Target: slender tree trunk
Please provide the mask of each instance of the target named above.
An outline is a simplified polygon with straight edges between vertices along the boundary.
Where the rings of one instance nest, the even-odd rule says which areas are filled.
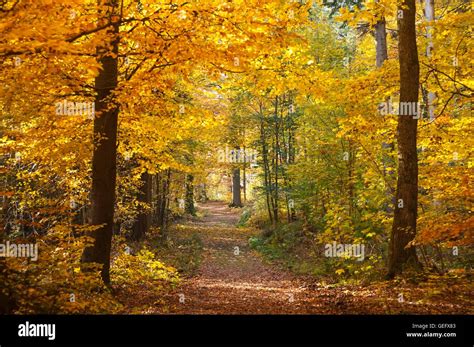
[[[296,147],[294,143],[295,141],[294,130],[294,117],[293,113],[289,114],[288,125],[288,160],[287,164],[290,165],[294,164],[295,160],[295,147]],[[290,220],[291,222],[296,220],[296,216],[295,207],[291,208],[290,216]],[[292,189],[293,191],[291,178],[289,178],[288,181],[288,187],[292,192]],[[291,98],[290,99],[290,104],[294,104]]]
[[[389,279],[402,272],[406,265],[411,264],[418,266],[418,261],[415,247],[406,247],[414,238],[416,234],[417,210],[418,180],[417,137],[417,115],[403,115],[400,111],[398,118],[397,137],[399,157],[398,177],[397,182],[395,210],[391,236],[389,254],[388,275]],[[405,103],[418,103],[419,78],[419,65],[416,41],[416,28],[415,24],[416,8],[415,0],[404,0],[399,11],[398,27],[399,33],[400,90],[400,107]]]
[[[119,38],[119,23],[114,23],[108,30],[111,40],[111,52],[102,47],[98,49],[99,60],[101,68],[95,80],[95,88],[97,92],[95,103],[96,114],[94,120],[94,147],[92,163],[92,189],[91,193],[92,201],[92,224],[101,226],[92,233],[93,245],[85,248],[82,257],[83,263],[98,263],[102,265],[101,274],[103,280],[106,284],[110,284],[110,257],[114,215],[116,179],[116,154],[117,122],[119,110],[113,99],[113,92],[117,86],[118,80],[118,63],[117,59]],[[101,21],[105,22],[113,20],[119,14],[119,0],[98,0],[99,6],[107,8],[107,13],[100,13]]]
[[[348,172],[348,198],[349,216],[352,222],[354,221],[355,197],[355,175],[354,171],[355,163],[355,157],[356,157],[354,148],[352,140],[349,140],[348,145],[348,156],[349,154],[347,166]]]
[[[154,215],[153,220],[153,224],[156,225],[161,225],[160,219],[161,211],[162,191],[162,177],[161,173],[157,173],[155,176],[155,189],[154,187],[155,192],[154,201],[155,201],[153,215]]]
[[[207,192],[207,187],[205,183],[201,183],[199,187],[199,195],[198,199],[199,201],[204,203],[208,201]]]
[[[434,110],[434,102],[436,98],[435,92],[427,91],[427,109],[429,120],[433,121],[435,117]],[[434,0],[425,0],[425,16],[426,20],[431,22],[435,20],[435,7]],[[426,56],[431,57],[434,46],[433,47],[432,30],[433,30],[431,26],[427,26],[426,31],[427,29],[427,34],[428,44],[426,50]]]
[[[163,174],[160,174],[161,185],[156,187],[159,192],[157,204],[157,224],[160,228],[162,234],[164,235],[166,231],[167,223],[167,215],[169,203],[169,187],[171,179],[171,169],[167,169]]]
[[[194,186],[193,182],[194,180],[194,176],[190,174],[186,174],[186,181],[185,186],[186,190],[185,197],[185,213],[189,214],[193,216],[196,215],[196,210],[194,204]]]
[[[246,176],[246,167],[247,163],[246,159],[246,149],[244,146],[243,150],[244,149],[243,167],[242,171],[243,177],[243,194],[244,202],[248,201],[247,200],[247,196],[246,189],[247,191]]]
[[[375,26],[376,51],[376,66],[379,67],[383,66],[384,61],[388,59],[387,45],[386,34],[386,24],[385,17],[381,17],[377,22]]]
[[[163,212],[163,223],[161,229],[164,237],[165,236],[166,236],[168,224],[169,216],[170,193],[171,179],[171,169],[168,169],[165,188],[164,193],[165,199],[164,197]]]
[[[275,139],[274,156],[275,160],[274,161],[275,179],[274,200],[273,210],[274,220],[275,224],[277,224],[279,220],[278,211],[278,206],[279,188],[278,184],[279,174],[279,150],[280,152],[279,143],[279,127],[278,112],[279,100],[278,95],[275,99]]]
[[[232,206],[235,207],[242,207],[241,197],[240,180],[240,169],[241,168],[237,167],[233,169],[232,182]]]
[[[269,217],[271,224],[273,224],[273,219],[271,207],[270,202],[271,189],[270,184],[271,186],[271,180],[269,177],[269,171],[268,156],[266,142],[265,130],[262,109],[260,105],[260,113],[262,117],[260,124],[260,137],[262,152],[262,157],[264,172],[264,186],[266,201],[267,209]]]
[[[382,67],[383,63],[388,59],[387,40],[386,26],[386,22],[385,17],[381,16],[378,20],[375,26],[376,54],[376,67],[378,68]],[[393,177],[393,171],[387,173],[387,167],[394,167],[395,164],[394,159],[391,155],[394,149],[394,143],[392,142],[386,143],[385,141],[382,145],[383,159],[382,157],[383,167],[383,174]],[[386,190],[386,194],[389,200],[393,197],[394,190],[391,184],[387,184]],[[390,214],[392,211],[389,204],[387,204],[386,209],[387,214]],[[387,104],[391,101],[388,97],[385,101]]]
[[[6,289],[3,283],[6,276],[6,272],[7,270],[5,257],[0,257],[0,278],[2,279],[0,283],[0,314],[9,314],[13,309],[14,303],[12,297],[6,291]],[[4,221],[7,220],[2,218],[0,228],[0,243],[5,245],[6,234]],[[7,209],[2,209],[2,217],[5,217],[4,214]],[[5,196],[2,198],[7,199]]]
[[[150,211],[141,211],[138,215],[136,220],[132,228],[132,231],[130,236],[132,240],[137,241],[144,239],[145,236],[149,229],[151,225],[151,215]],[[138,198],[138,201],[143,202],[141,203],[151,204],[151,177],[148,173],[144,172],[141,178],[142,184]]]

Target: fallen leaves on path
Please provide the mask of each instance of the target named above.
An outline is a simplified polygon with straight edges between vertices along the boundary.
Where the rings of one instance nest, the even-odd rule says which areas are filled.
[[[424,291],[415,285],[399,284],[392,282],[380,282],[365,286],[339,286],[318,284],[318,279],[298,276],[273,264],[266,262],[261,255],[249,247],[248,239],[258,233],[256,229],[234,227],[238,220],[239,210],[229,208],[218,202],[210,202],[200,207],[205,214],[203,218],[194,219],[174,226],[170,232],[176,237],[184,239],[198,235],[203,245],[202,260],[196,274],[183,279],[179,285],[157,300],[150,303],[143,313],[200,314],[390,314],[401,313],[424,314],[429,313],[434,314],[449,313],[453,314],[472,313],[473,309],[467,297],[465,302],[462,295],[458,299],[428,301]]]

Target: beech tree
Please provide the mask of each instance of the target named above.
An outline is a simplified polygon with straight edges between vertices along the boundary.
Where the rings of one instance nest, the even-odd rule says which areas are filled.
[[[116,182],[117,128],[119,108],[113,95],[118,83],[118,62],[120,15],[120,1],[98,0],[99,10],[98,14],[99,20],[98,24],[108,26],[107,33],[110,37],[111,41],[98,48],[97,53],[99,57],[100,69],[99,73],[95,80],[96,97],[95,101],[96,115],[94,119],[94,148],[92,162],[91,223],[99,227],[92,234],[94,241],[93,245],[85,248],[82,259],[86,263],[97,263],[102,265],[101,274],[105,283],[110,283],[110,254],[114,221],[115,196]]]
[[[403,104],[418,105],[419,83],[419,65],[415,23],[416,11],[416,0],[405,0],[398,11],[399,51],[400,75],[400,108],[398,118],[397,134],[398,158],[398,173],[396,193],[396,203],[390,242],[390,253],[388,269],[388,276],[392,277],[403,270],[405,266],[410,265],[419,266],[415,248],[409,244],[416,237],[417,223],[418,195],[418,168],[417,139],[418,111],[416,107],[416,113],[407,115],[402,112]]]

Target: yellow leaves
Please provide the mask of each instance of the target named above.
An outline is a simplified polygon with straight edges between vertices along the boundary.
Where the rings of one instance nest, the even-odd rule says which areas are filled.
[[[370,232],[370,229],[365,229],[367,230],[363,230],[362,232],[365,236],[367,238],[371,238],[375,236],[377,234],[373,232]]]
[[[95,66],[89,66],[87,69],[87,71],[90,75],[95,76],[99,73],[99,67]]]
[[[114,265],[111,270],[113,277],[114,284],[121,286],[133,287],[139,287],[149,285],[159,290],[158,286],[166,283],[169,285],[178,283],[179,277],[175,268],[167,266],[155,258],[155,254],[145,248],[140,250],[137,255],[132,255],[122,251],[115,260]]]

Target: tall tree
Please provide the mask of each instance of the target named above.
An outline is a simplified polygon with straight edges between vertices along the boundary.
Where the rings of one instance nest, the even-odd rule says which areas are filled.
[[[416,39],[416,5],[415,0],[404,0],[398,10],[399,52],[400,76],[400,101],[397,130],[398,155],[399,161],[396,195],[396,203],[390,241],[388,273],[388,277],[392,277],[402,272],[407,264],[419,265],[415,247],[410,247],[409,243],[413,240],[416,234],[418,190],[417,128],[418,118],[417,114],[404,115],[405,105],[417,105],[419,90],[419,64]],[[410,107],[413,112],[418,113],[418,107]]]
[[[110,283],[110,256],[114,216],[115,194],[116,182],[117,124],[119,109],[114,100],[114,92],[118,83],[118,63],[119,29],[119,0],[98,0],[100,24],[109,26],[107,30],[111,41],[97,49],[101,69],[95,80],[95,87],[96,91],[95,104],[96,114],[94,120],[94,147],[92,163],[92,189],[91,193],[92,217],[91,224],[99,227],[92,232],[93,244],[84,249],[82,259],[83,263],[97,263],[102,265],[101,272],[102,278],[105,283]]]

